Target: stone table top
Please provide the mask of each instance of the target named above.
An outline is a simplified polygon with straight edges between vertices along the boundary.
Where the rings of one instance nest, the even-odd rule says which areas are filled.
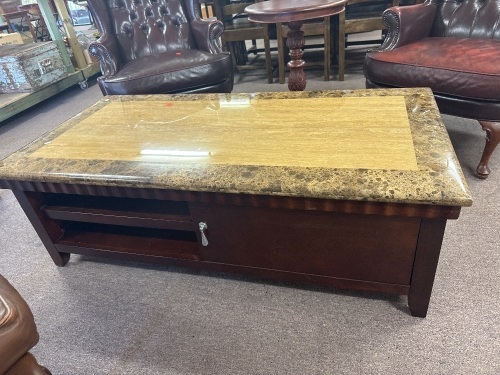
[[[276,93],[108,96],[60,126],[0,162],[0,187],[15,188],[13,181],[147,188],[188,191],[300,197],[343,200],[408,203],[453,206],[471,206],[472,198],[430,89],[417,89],[356,90]]]

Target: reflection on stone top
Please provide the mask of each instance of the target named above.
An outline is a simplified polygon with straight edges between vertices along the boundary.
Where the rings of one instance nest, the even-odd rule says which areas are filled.
[[[109,96],[3,161],[0,167],[0,180],[20,180],[182,190],[309,197],[314,198],[468,206],[473,202],[430,90],[426,89],[390,89],[240,94],[196,94],[133,96]]]

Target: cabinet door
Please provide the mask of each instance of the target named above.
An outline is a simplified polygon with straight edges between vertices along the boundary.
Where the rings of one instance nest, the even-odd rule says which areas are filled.
[[[194,204],[189,207],[195,225],[201,222],[206,224],[205,236],[208,242],[205,246],[201,245],[201,233],[199,233],[201,260],[220,263],[286,271],[290,272],[403,285],[409,285],[420,224],[420,218],[389,217],[374,215],[358,215],[326,212],[216,205]]]

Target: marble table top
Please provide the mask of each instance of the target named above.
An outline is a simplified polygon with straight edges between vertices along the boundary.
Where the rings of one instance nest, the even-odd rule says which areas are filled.
[[[108,96],[47,134],[0,162],[0,187],[10,187],[9,181],[22,181],[164,189],[190,191],[235,193],[363,201],[409,203],[454,206],[471,206],[472,198],[430,89],[417,89],[355,90],[275,93],[117,96]]]

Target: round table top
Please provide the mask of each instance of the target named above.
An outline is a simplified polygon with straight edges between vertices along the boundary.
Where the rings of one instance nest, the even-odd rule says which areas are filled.
[[[245,8],[245,12],[248,16],[249,20],[255,22],[268,23],[299,21],[316,18],[320,18],[337,14],[343,11],[347,0],[270,0],[252,4]]]

